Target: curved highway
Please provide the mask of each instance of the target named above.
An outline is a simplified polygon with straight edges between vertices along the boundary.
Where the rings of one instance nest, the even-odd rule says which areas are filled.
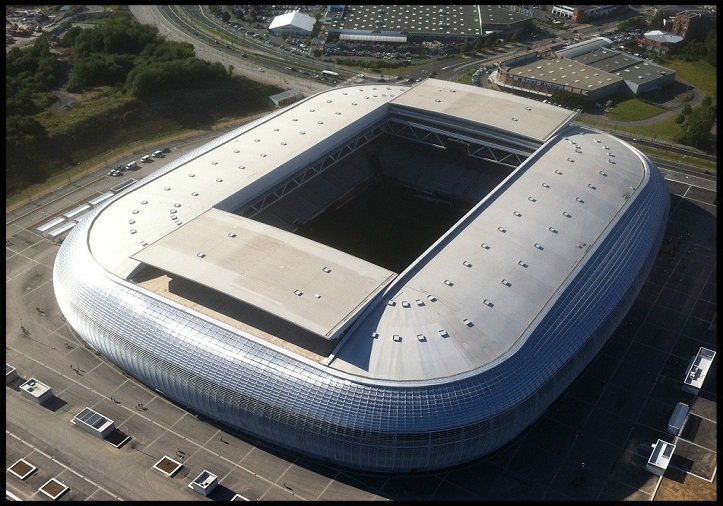
[[[234,73],[286,89],[296,89],[310,95],[328,89],[330,85],[310,77],[322,69],[314,71],[310,59],[294,57],[284,52],[278,56],[267,54],[268,48],[264,47],[265,52],[259,52],[260,46],[271,46],[263,43],[256,44],[255,40],[241,31],[236,32],[220,26],[210,17],[206,16],[199,6],[163,6],[131,5],[129,10],[139,22],[157,26],[161,35],[170,40],[187,42],[193,44],[198,58],[208,61],[221,63],[225,66],[233,65]],[[211,30],[223,33],[227,38],[216,36]],[[304,71],[309,74],[292,71],[292,68]],[[242,37],[242,41],[237,38]]]

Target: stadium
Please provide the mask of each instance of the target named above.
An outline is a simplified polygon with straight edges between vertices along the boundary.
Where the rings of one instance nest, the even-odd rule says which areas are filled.
[[[656,257],[667,221],[670,197],[662,175],[644,154],[616,137],[571,124],[576,113],[528,99],[451,82],[429,79],[412,86],[378,84],[343,86],[311,96],[228,133],[170,163],[113,197],[79,221],[62,244],[54,265],[54,287],[58,303],[69,324],[91,346],[129,374],[190,411],[277,446],[319,460],[354,469],[382,472],[412,472],[450,467],[481,457],[505,445],[543,414],[598,353],[630,308]]]

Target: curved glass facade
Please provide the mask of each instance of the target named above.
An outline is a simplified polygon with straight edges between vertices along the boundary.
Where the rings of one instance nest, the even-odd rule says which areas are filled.
[[[629,201],[627,209],[544,317],[516,352],[493,367],[441,380],[426,382],[384,382],[348,375],[266,344],[239,331],[111,275],[95,262],[87,244],[94,214],[78,224],[61,246],[54,268],[54,285],[59,306],[70,324],[90,345],[142,382],[192,410],[271,443],[319,459],[361,470],[396,472],[439,469],[470,461],[500,448],[536,420],[593,359],[626,314],[649,273],[661,243],[669,211],[669,193],[660,172],[651,164],[648,178]]]

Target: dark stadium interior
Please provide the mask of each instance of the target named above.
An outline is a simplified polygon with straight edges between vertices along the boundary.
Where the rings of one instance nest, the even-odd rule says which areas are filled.
[[[512,172],[513,168],[467,155],[465,145],[450,142],[444,150],[397,136],[382,135],[320,174],[298,189],[286,195],[254,218],[265,223],[283,228],[399,273],[409,265],[467,212]]]

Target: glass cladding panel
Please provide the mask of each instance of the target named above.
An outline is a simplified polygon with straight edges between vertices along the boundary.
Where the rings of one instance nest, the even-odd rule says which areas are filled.
[[[137,378],[181,404],[267,441],[319,458],[361,469],[395,471],[444,467],[462,463],[500,448],[540,415],[599,351],[626,313],[647,276],[663,236],[670,198],[661,175],[653,170],[649,184],[642,188],[622,221],[618,223],[522,347],[514,355],[494,368],[444,383],[404,385],[383,385],[337,377],[326,367],[309,364],[269,348],[140,291],[137,287],[111,279],[92,259],[86,239],[91,220],[82,221],[71,232],[58,253],[53,272],[56,298],[68,321],[89,344]]]

